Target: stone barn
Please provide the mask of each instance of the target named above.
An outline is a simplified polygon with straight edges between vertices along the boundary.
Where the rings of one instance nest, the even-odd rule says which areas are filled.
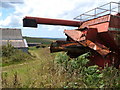
[[[1,36],[2,36],[0,42],[1,40],[0,46],[5,45],[7,45],[9,42],[13,47],[14,45],[14,48],[20,49],[25,52],[28,52],[28,47],[27,43],[25,39],[23,39],[21,31],[21,29],[7,28],[0,28]]]

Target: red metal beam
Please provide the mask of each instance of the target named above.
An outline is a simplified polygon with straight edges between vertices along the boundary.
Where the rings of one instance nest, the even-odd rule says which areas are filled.
[[[41,24],[52,25],[56,25],[69,26],[78,27],[83,23],[79,21],[66,20],[56,19],[45,18],[37,17],[31,17],[27,16],[23,19],[26,20],[24,19],[35,20],[37,24]]]

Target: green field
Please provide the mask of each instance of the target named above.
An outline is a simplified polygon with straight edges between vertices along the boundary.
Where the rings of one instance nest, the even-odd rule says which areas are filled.
[[[54,41],[56,41],[56,39],[43,38],[39,38],[31,37],[22,37],[27,40],[28,43],[41,43],[45,45],[49,45]]]

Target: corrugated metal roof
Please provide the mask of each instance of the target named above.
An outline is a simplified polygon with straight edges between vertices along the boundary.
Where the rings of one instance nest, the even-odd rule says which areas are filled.
[[[25,41],[22,37],[21,29],[17,29],[7,28],[0,28],[0,29],[2,32],[2,40],[0,40],[0,46],[4,45],[8,45],[6,44],[9,43],[16,48],[24,48],[28,47],[26,40]]]
[[[2,29],[2,40],[21,40],[22,38],[22,36],[21,29],[17,29],[5,28],[0,28],[1,31]]]

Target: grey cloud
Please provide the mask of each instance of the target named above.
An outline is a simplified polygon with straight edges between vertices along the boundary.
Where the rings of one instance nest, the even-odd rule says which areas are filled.
[[[14,5],[17,4],[23,4],[25,2],[22,0],[0,0],[0,7],[5,8],[14,8]]]
[[[5,8],[13,8],[15,7],[11,4],[7,2],[1,2],[0,3],[1,3],[0,6],[0,7]]]
[[[14,2],[19,3],[25,1],[23,0],[0,0],[0,2],[13,2],[16,3]]]

